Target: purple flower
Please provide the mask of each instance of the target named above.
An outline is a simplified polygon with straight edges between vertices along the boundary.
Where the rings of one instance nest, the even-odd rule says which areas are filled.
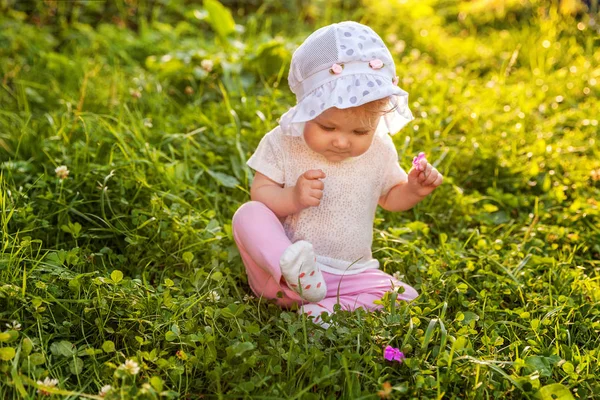
[[[424,152],[420,152],[417,156],[413,158],[412,165],[420,171],[424,170],[423,169],[420,162],[421,160],[426,158],[425,154]]]
[[[404,360],[405,356],[398,348],[395,348],[388,345],[384,350],[384,358],[389,361],[396,361],[400,363]]]

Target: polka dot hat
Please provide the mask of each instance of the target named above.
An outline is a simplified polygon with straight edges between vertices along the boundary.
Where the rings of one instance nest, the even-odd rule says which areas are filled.
[[[304,128],[304,123],[313,119],[327,109],[333,107],[343,109],[357,106],[390,96],[390,107],[396,110],[383,116],[377,129],[378,134],[390,133],[394,134],[414,118],[408,106],[408,93],[397,86],[398,82],[392,57],[381,38],[370,28],[357,22],[347,21],[322,27],[309,36],[293,54],[288,78],[289,86],[297,98],[297,104],[281,117],[280,124],[284,133],[293,136],[302,136]]]

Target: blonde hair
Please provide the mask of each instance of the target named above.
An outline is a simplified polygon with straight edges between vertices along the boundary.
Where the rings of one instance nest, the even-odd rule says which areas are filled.
[[[347,108],[346,110],[351,113],[358,116],[360,123],[365,125],[369,125],[372,123],[374,115],[380,117],[388,113],[395,111],[397,107],[397,105],[390,108],[389,106],[391,97],[389,96],[384,98],[372,101],[359,106]],[[375,126],[371,128],[377,128]]]

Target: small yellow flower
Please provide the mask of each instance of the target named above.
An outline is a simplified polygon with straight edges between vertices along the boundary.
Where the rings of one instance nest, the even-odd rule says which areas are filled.
[[[182,350],[178,350],[176,353],[177,358],[178,358],[183,361],[187,360],[188,358],[187,354]]]
[[[43,382],[39,380],[35,383],[41,387],[37,390],[37,393],[46,396],[48,396],[52,394],[46,390],[51,389],[56,387],[58,385],[59,381],[56,379],[52,379],[48,377],[46,377]]]
[[[382,385],[382,390],[379,390],[377,394],[382,399],[387,399],[391,398],[392,388],[391,384],[388,382],[384,382]]]
[[[58,178],[59,178],[62,180],[66,179],[68,177],[69,173],[67,166],[63,165],[61,165],[55,169],[55,172]]]

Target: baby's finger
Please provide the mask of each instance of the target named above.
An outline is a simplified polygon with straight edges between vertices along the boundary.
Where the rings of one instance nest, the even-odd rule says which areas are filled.
[[[310,195],[310,196],[320,200],[323,196],[323,191],[319,190],[311,190]]]
[[[427,176],[426,181],[425,179],[424,185],[427,186],[432,185],[436,180],[439,174],[439,173],[436,169],[432,167],[431,171]]]
[[[318,179],[314,179],[316,180],[312,180],[308,183],[310,183],[310,187],[313,189],[323,190],[324,188],[324,182]]]
[[[309,179],[321,179],[326,177],[324,172],[322,170],[318,169],[319,170],[309,170],[307,171],[303,174],[304,178]]]
[[[418,180],[420,184],[424,185],[426,180],[430,176],[432,167],[430,163],[429,165],[428,163],[423,167],[423,171],[419,174],[419,180]]]
[[[433,169],[433,166],[431,164],[427,163],[425,167],[425,172],[424,170],[425,176],[427,179],[430,175]]]
[[[434,187],[436,187],[440,186],[443,182],[443,178],[442,174],[438,174],[438,175],[434,183],[433,184]]]
[[[308,196],[305,204],[311,207],[315,207],[320,205],[320,199],[317,198],[312,196]]]

